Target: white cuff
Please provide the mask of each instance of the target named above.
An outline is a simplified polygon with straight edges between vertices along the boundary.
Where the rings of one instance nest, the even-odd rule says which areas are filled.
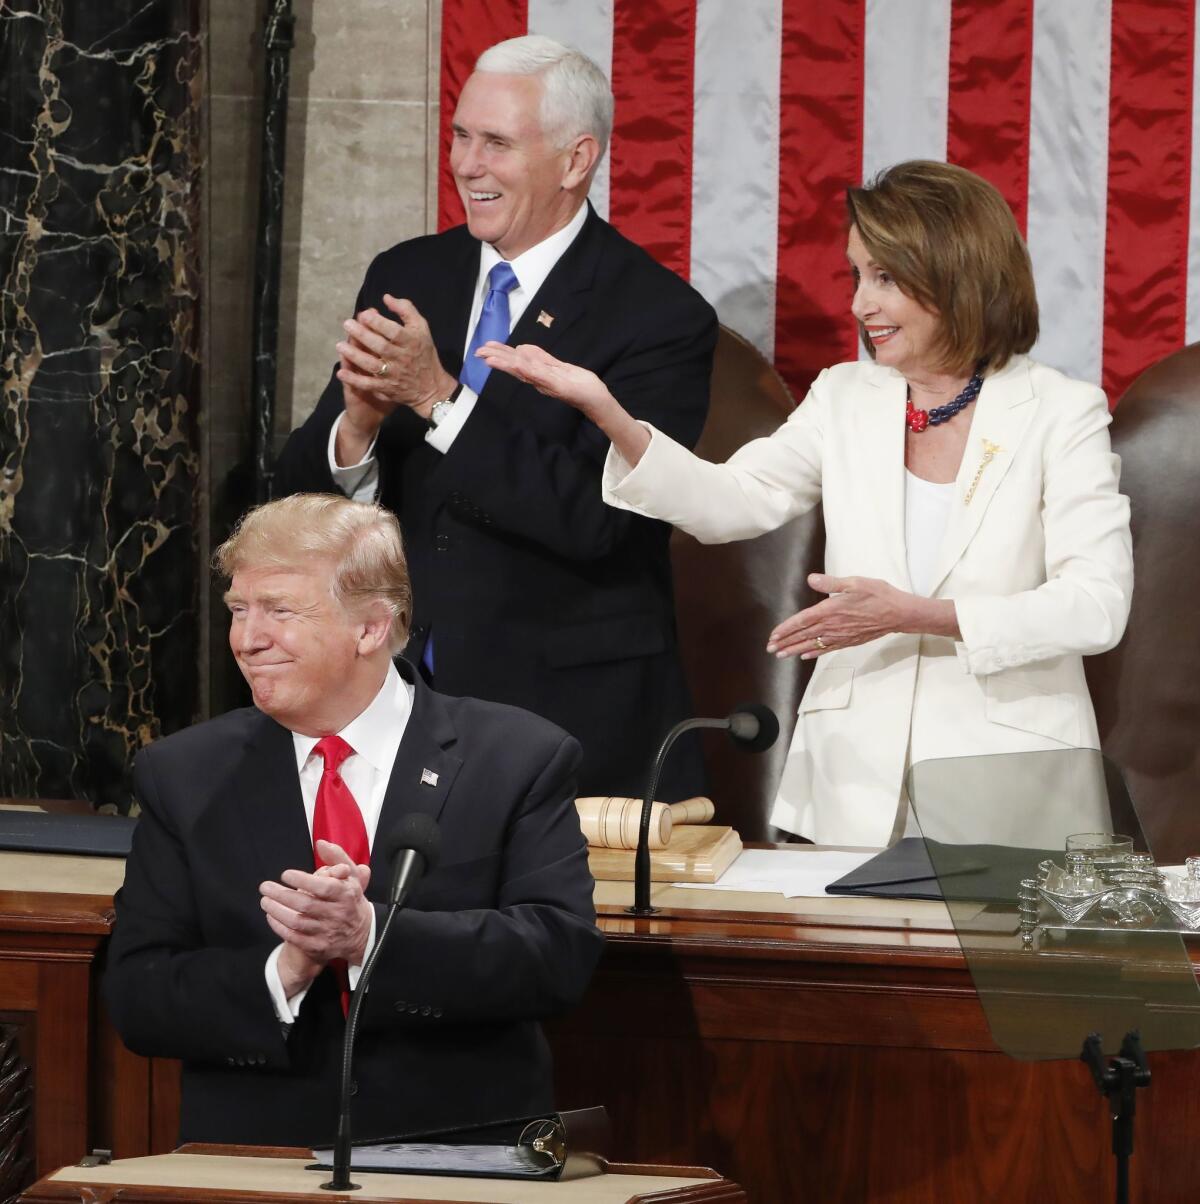
[[[277,1018],[282,1024],[290,1025],[295,1021],[308,988],[306,987],[290,998],[285,995],[278,969],[278,962],[284,947],[282,941],[270,954],[265,964],[265,978]]]
[[[478,398],[477,394],[464,384],[447,415],[437,426],[431,426],[425,435],[426,442],[436,450],[444,454],[447,453],[470,415]]]
[[[344,413],[337,418],[331,429],[327,449],[328,462],[333,481],[346,496],[357,502],[370,502],[375,499],[378,483],[378,464],[374,457],[376,438],[372,440],[363,458],[358,464],[351,466],[338,465],[336,459],[336,438]]]
[[[601,484],[602,500],[611,507],[645,514],[638,502],[628,500],[621,495],[622,487],[628,484],[635,485],[649,475],[652,480],[655,475],[653,467],[639,472],[649,456],[653,461],[658,459],[659,446],[662,442],[655,427],[645,420],[637,420],[650,435],[650,441],[637,465],[631,466],[614,444],[610,445],[603,467]]]

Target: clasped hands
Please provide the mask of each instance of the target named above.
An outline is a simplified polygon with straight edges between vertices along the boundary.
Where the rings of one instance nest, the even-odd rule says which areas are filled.
[[[411,302],[385,294],[382,300],[393,316],[386,316],[374,308],[365,309],[343,323],[346,338],[336,344],[339,360],[337,379],[342,383],[345,415],[338,434],[337,456],[340,464],[354,464],[363,458],[382,421],[397,408],[409,407],[427,420],[433,403],[448,396],[458,383],[441,365],[427,322]]]
[[[295,869],[284,870],[279,882],[265,881],[260,884],[260,904],[271,929],[284,944],[278,966],[281,981],[288,998],[308,986],[331,960],[343,959],[350,965],[362,965],[371,929],[374,909],[364,894],[370,879],[370,867],[356,864],[340,846],[319,839],[315,851],[325,864],[314,872]]]

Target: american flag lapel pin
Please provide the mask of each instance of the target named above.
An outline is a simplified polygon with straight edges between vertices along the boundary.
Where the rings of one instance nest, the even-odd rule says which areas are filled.
[[[547,328],[551,327],[555,317],[544,310],[541,310],[536,320],[538,324],[540,324]]]
[[[437,785],[439,775],[435,772],[425,767],[422,771],[420,781],[422,785],[433,787]]]

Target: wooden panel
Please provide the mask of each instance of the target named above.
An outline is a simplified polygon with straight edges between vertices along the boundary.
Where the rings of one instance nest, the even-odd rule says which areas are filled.
[[[37,1164],[40,1172],[75,1161],[88,1152],[90,966],[86,963],[45,962],[39,968],[37,1060],[35,1103],[37,1123]]]
[[[0,957],[0,1010],[23,1011],[31,1011],[36,1007],[38,976],[37,967],[34,963],[9,959]]]

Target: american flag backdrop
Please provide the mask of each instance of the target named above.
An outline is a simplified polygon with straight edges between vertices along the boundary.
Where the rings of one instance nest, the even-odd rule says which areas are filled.
[[[799,398],[822,366],[858,356],[844,253],[844,188],[896,161],[917,157],[947,160],[977,171],[998,186],[1016,213],[1031,249],[1043,321],[1036,357],[1075,376],[1103,384],[1113,403],[1139,371],[1200,336],[1200,156],[1195,150],[1197,0],[443,0],[439,225],[463,220],[445,157],[454,102],[477,54],[492,42],[532,31],[583,49],[611,75],[616,99],[614,136],[591,194],[598,211],[705,294],[726,324],[746,336],[774,361]]]

